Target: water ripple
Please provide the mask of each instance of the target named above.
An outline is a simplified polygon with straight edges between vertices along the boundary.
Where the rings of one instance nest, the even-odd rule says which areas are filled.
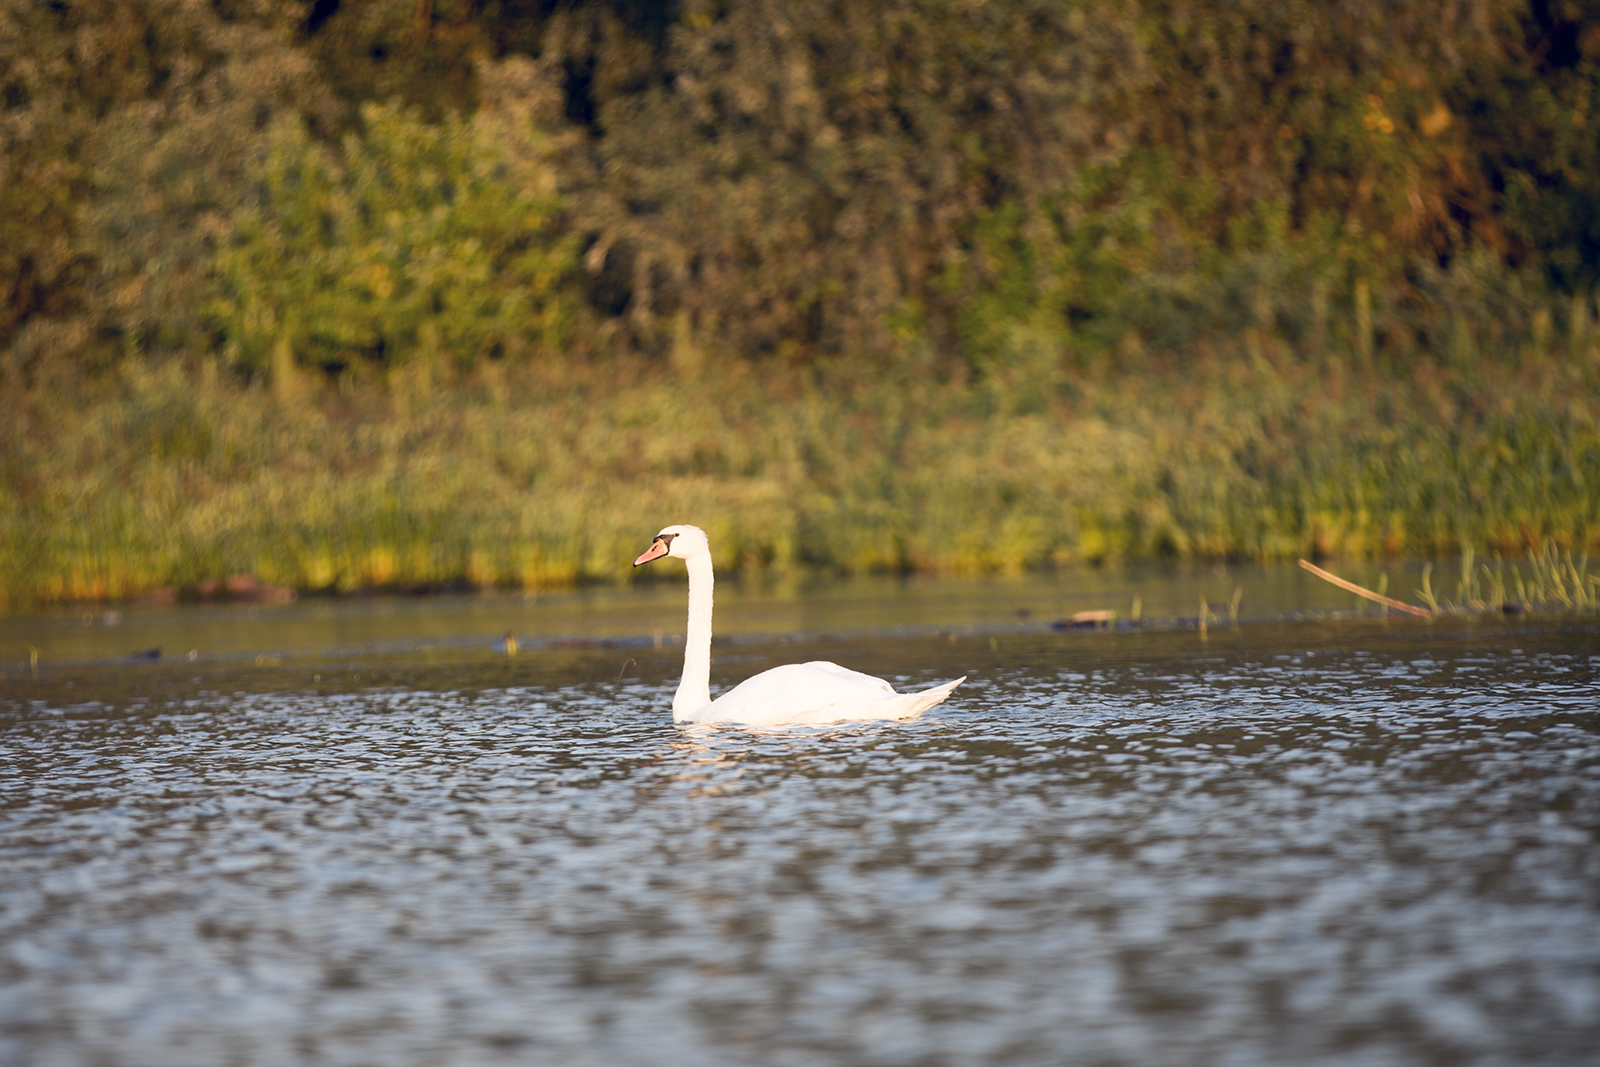
[[[14,702],[0,719],[7,769],[0,818],[0,1061],[22,1064],[596,1064],[958,1065],[1581,1064],[1600,1046],[1600,734],[1591,635],[1530,635],[1514,648],[1477,640],[1422,649],[1366,631],[1346,631],[1343,646],[1284,651],[1281,638],[1217,650],[1179,641],[1091,645],[1036,635],[1002,649],[949,704],[921,722],[773,732],[675,728],[664,719],[671,679],[577,672],[539,684],[351,690],[175,688],[168,694]],[[921,639],[874,649],[898,657],[904,680],[936,679],[933,645]]]

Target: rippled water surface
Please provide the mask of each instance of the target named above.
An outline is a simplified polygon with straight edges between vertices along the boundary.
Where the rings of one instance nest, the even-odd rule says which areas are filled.
[[[1005,623],[1008,600],[990,598],[984,618],[915,616],[832,636],[786,623],[716,650],[714,687],[784,661],[824,656],[910,686],[970,674],[956,696],[918,722],[770,732],[677,729],[667,713],[679,653],[644,627],[614,641],[531,641],[513,658],[476,639],[424,641],[351,623],[321,648],[252,647],[246,619],[184,608],[157,620],[187,641],[223,621],[240,626],[227,652],[124,662],[131,616],[106,649],[51,644],[38,675],[10,649],[0,704],[0,1063],[23,1065],[972,1065],[1594,1064],[1600,1046],[1600,648],[1593,619],[1276,622],[1195,631],[1071,633]],[[47,639],[68,618],[27,623]],[[419,600],[405,612],[465,611]]]

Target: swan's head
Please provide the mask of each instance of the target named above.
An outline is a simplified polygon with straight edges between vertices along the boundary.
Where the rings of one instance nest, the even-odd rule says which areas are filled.
[[[670,556],[687,560],[697,555],[709,555],[709,541],[704,531],[692,525],[673,525],[664,528],[654,538],[649,549],[634,560],[635,567],[663,556]]]

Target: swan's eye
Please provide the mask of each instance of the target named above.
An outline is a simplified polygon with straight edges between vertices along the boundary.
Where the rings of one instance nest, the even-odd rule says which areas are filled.
[[[678,535],[675,533],[664,533],[659,535],[653,540],[661,542],[669,549],[672,541]]]

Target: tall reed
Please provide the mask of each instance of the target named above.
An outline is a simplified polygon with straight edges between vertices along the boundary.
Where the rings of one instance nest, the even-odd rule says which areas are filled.
[[[1583,555],[1600,545],[1600,359],[1527,355],[1514,365],[1479,361],[1469,373],[1422,360],[1399,369],[1334,358],[1291,360],[1268,339],[1258,361],[1195,358],[1040,379],[777,369],[730,363],[709,374],[641,362],[481,365],[467,372],[409,367],[365,378],[308,376],[295,396],[241,380],[205,361],[151,365],[130,358],[113,378],[26,388],[12,379],[0,401],[17,415],[0,426],[0,595],[8,605],[127,597],[244,572],[301,590],[559,586],[587,580],[626,580],[640,537],[674,520],[707,526],[722,570],[985,572],[1154,556],[1268,559],[1318,555],[1536,555],[1530,573],[1503,579],[1464,556],[1463,597],[1498,598],[1485,582],[1523,583],[1527,599],[1594,598]]]

